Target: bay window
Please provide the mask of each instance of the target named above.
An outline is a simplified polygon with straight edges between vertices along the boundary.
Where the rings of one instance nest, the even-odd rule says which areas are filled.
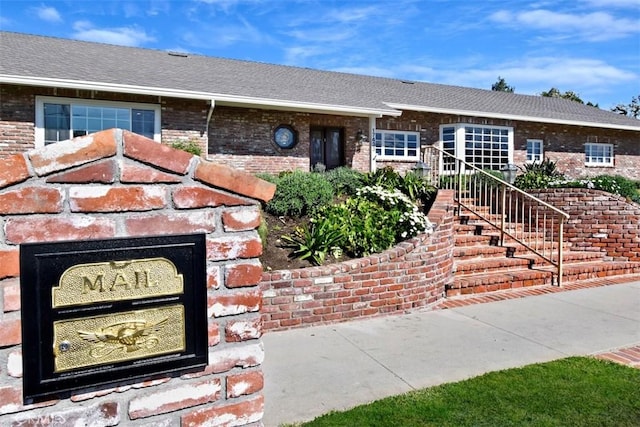
[[[480,169],[500,170],[504,166],[513,162],[513,128],[509,127],[464,124],[440,125],[440,138],[442,145],[442,150]],[[454,163],[452,158],[443,158],[443,165],[445,170],[452,170],[446,163]]]

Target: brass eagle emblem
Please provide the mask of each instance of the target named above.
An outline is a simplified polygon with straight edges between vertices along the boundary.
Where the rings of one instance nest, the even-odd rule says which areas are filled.
[[[81,338],[95,344],[90,352],[91,357],[97,358],[101,358],[116,351],[122,351],[126,353],[134,352],[140,349],[150,349],[156,346],[160,342],[157,334],[167,322],[168,317],[156,323],[151,323],[144,320],[133,320],[112,324],[93,332],[81,331],[77,331]]]

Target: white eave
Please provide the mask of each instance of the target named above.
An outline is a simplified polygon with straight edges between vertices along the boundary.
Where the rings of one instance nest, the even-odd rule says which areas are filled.
[[[413,105],[385,102],[384,104],[395,110],[438,113],[443,114],[462,115],[466,116],[503,119],[510,120],[569,125],[612,129],[636,131],[640,131],[640,122],[637,126],[617,124],[601,122],[593,122],[574,120],[561,119],[498,113],[487,112],[467,110],[451,109]]]
[[[360,117],[400,116],[403,112],[392,109],[379,109],[356,107],[340,105],[320,104],[273,99],[249,97],[225,94],[152,87],[88,81],[34,77],[0,74],[0,82],[11,84],[63,88],[134,94],[187,99],[214,101],[216,105],[245,107],[326,114],[335,114]]]

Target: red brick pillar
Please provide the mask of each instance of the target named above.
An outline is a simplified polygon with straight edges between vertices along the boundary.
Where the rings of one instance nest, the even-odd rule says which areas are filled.
[[[274,186],[251,175],[205,161],[126,131],[112,129],[3,159],[0,176],[0,360],[7,362],[0,368],[0,425],[69,425],[78,423],[96,425],[173,425],[194,426],[209,422],[213,425],[242,425],[261,422],[263,411],[263,380],[261,365],[263,359],[260,280],[262,269],[258,259],[262,246],[256,230],[260,222],[260,200],[270,200],[275,190]],[[207,283],[209,327],[209,364],[200,372],[74,394],[70,398],[24,405],[22,399],[22,356],[21,329],[19,245],[23,243],[176,234],[205,233],[207,244]]]

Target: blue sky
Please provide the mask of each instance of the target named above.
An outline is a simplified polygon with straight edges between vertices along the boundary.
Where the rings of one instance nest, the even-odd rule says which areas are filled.
[[[231,58],[489,89],[500,75],[519,93],[538,94],[553,87],[576,92],[585,102],[590,101],[608,109],[619,103],[627,104],[640,93],[640,0],[276,0],[122,0],[118,1],[2,0],[0,4],[0,26],[2,30]]]

